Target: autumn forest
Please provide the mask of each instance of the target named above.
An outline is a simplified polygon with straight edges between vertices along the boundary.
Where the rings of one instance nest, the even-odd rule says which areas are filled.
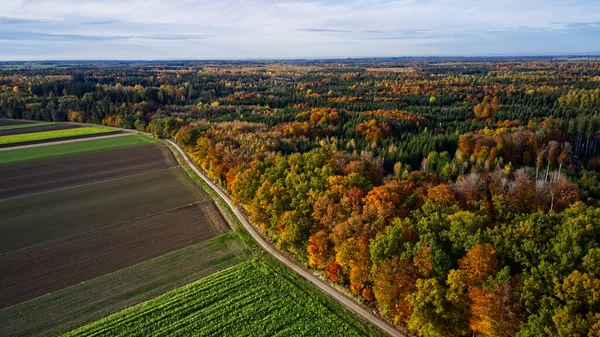
[[[272,243],[301,263],[346,290],[359,301],[375,309],[399,329],[420,336],[600,336],[600,70],[600,61],[588,59],[518,58],[427,59],[405,58],[273,62],[0,62],[0,118],[99,124],[147,132],[158,138],[174,138],[210,177],[219,183]]]

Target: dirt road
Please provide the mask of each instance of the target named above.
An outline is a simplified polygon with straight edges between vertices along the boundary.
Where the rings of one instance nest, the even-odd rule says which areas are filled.
[[[233,205],[229,196],[218,187],[199,170],[180,147],[174,141],[168,140],[177,150],[181,154],[188,164],[212,189],[216,191],[232,210],[244,227],[258,244],[270,254],[282,263],[304,278],[312,283],[319,289],[345,307],[358,315],[391,336],[400,337],[408,337],[402,333],[374,314],[367,308],[355,302],[355,301],[315,276],[309,271],[284,257],[281,253],[262,237],[250,223],[246,219],[244,215]]]

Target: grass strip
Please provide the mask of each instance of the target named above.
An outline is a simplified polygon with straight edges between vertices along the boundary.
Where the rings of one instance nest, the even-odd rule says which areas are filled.
[[[12,135],[0,136],[0,145],[15,144],[40,141],[70,137],[74,137],[98,134],[113,132],[115,131],[112,129],[101,127],[80,127],[80,128],[46,131]]]
[[[0,164],[19,162],[21,161],[79,153],[121,147],[157,142],[153,139],[142,135],[131,135],[111,138],[97,139],[93,139],[84,141],[62,144],[50,145],[31,148],[4,151],[0,152]]]

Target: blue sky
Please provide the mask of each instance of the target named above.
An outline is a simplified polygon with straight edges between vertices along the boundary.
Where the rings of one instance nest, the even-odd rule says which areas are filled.
[[[587,54],[600,54],[600,0],[399,0],[359,0],[355,1],[327,0],[299,1],[287,0],[0,0],[0,60],[101,59],[190,59],[317,58],[411,56]]]

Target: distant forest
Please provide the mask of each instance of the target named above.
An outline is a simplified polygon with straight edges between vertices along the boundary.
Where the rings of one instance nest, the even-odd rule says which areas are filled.
[[[600,336],[600,143],[600,61],[592,58],[402,58],[311,61],[219,62],[180,61],[168,62],[0,62],[0,117],[46,121],[91,123],[146,131],[159,138],[172,138],[249,213],[251,219],[270,241],[331,281],[347,287],[359,300],[377,309],[397,327],[421,336]]]

